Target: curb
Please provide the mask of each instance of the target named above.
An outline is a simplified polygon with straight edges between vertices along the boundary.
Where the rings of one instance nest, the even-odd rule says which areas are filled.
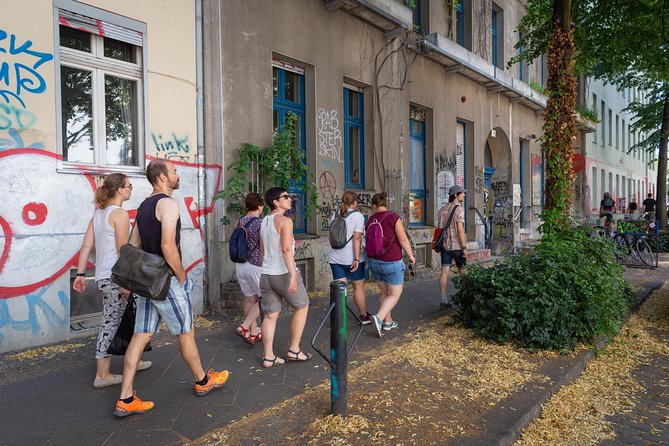
[[[608,343],[608,337],[602,337],[594,346],[582,352],[575,357],[558,357],[537,370],[537,374],[548,377],[548,381],[544,383],[538,382],[529,383],[526,387],[500,402],[495,408],[478,420],[474,428],[477,433],[468,436],[455,439],[448,444],[454,446],[489,446],[493,445],[504,446],[512,445],[520,437],[523,430],[535,419],[539,418],[545,403],[564,386],[569,385],[580,376],[589,362],[596,357],[595,352],[602,349]],[[643,289],[638,296],[637,302],[630,308],[624,318],[626,322],[641,306],[650,295],[664,284],[669,278],[656,279],[649,287]]]

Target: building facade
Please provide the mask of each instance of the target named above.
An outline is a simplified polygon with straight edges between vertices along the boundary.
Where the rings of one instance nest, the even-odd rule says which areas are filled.
[[[598,216],[600,203],[604,193],[609,192],[616,202],[618,211],[624,214],[633,196],[640,207],[649,192],[655,196],[657,176],[655,156],[651,153],[630,149],[636,144],[646,139],[646,135],[641,132],[632,130],[633,116],[623,110],[634,101],[646,101],[643,91],[636,89],[620,89],[610,84],[604,85],[600,80],[588,79],[581,82],[581,102],[597,113],[600,122],[595,125],[592,132],[582,138],[582,143],[584,160],[580,165],[575,184],[576,190],[576,204],[575,209],[580,216],[589,216],[593,218]]]
[[[362,213],[370,215],[372,194],[383,190],[390,194],[391,208],[402,216],[422,267],[438,267],[438,258],[429,250],[438,210],[447,199],[449,186],[459,184],[467,187],[466,222],[468,240],[474,251],[499,253],[510,252],[527,238],[537,238],[537,216],[543,204],[543,163],[539,141],[546,99],[532,88],[545,83],[546,63],[506,65],[521,35],[515,29],[525,12],[523,2],[516,0],[461,0],[457,2],[376,0],[251,0],[243,2],[204,2],[205,65],[205,141],[207,162],[227,166],[236,159],[235,151],[247,142],[262,147],[270,144],[272,132],[281,126],[289,112],[298,116],[298,143],[303,149],[311,180],[317,184],[319,213],[306,219],[302,209],[305,198],[296,193],[296,258],[309,287],[325,288],[332,278],[326,256],[329,250],[327,234],[331,217],[344,191],[358,191]],[[227,256],[227,237],[231,230],[217,223],[226,213],[222,202],[208,218],[210,293],[234,277],[234,269]]]
[[[172,159],[181,175],[181,187],[174,195],[181,207],[183,259],[195,284],[194,308],[201,313],[204,301],[204,215],[213,208],[205,199],[217,190],[222,166],[204,165],[198,155],[198,86],[196,1],[129,0],[103,1],[42,0],[36,1],[4,0],[0,22],[0,188],[2,196],[0,208],[0,352],[59,341],[96,331],[102,304],[93,281],[93,258],[88,273],[89,281],[85,295],[74,293],[71,287],[82,239],[94,209],[94,193],[103,173],[126,172],[134,186],[132,198],[124,207],[132,214],[151,189],[143,174],[146,162],[155,157]]]

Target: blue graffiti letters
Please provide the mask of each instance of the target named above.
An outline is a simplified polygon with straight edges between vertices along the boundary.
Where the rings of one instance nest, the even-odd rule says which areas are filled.
[[[7,49],[7,41],[8,33],[0,28],[0,53],[8,54],[12,56],[30,56],[36,60],[32,61],[32,65],[27,65],[24,57],[14,62],[3,61],[0,65],[0,84],[4,84],[5,88],[0,85],[0,95],[8,104],[15,98],[25,109],[25,104],[21,96],[24,92],[36,94],[43,93],[46,89],[46,81],[37,70],[43,64],[53,60],[53,54],[41,52],[30,49],[33,43],[31,40],[27,40],[22,44],[17,46],[17,37],[13,34],[9,35],[9,45]]]

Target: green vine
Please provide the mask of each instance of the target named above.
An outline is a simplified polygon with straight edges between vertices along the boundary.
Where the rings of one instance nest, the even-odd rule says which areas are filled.
[[[246,142],[237,152],[237,160],[229,165],[227,169],[233,173],[228,179],[224,188],[217,193],[213,198],[225,200],[227,205],[226,209],[229,214],[243,215],[244,211],[244,200],[247,193],[252,192],[263,194],[266,189],[277,186],[292,192],[302,193],[306,195],[305,211],[307,218],[318,208],[317,204],[318,196],[312,173],[309,181],[304,151],[295,145],[295,124],[298,116],[289,113],[286,118],[285,125],[273,134],[271,147],[261,148]],[[230,224],[230,219],[227,214],[219,221],[225,225]]]
[[[548,99],[543,126],[544,135],[542,147],[546,162],[546,179],[544,221],[542,229],[545,234],[560,232],[564,227],[568,226],[572,199],[571,190],[575,175],[572,167],[573,141],[576,136],[575,117],[574,111],[576,100],[576,81],[573,74],[574,58],[573,30],[563,31],[558,18],[554,24],[548,51],[548,66],[549,76],[547,86]]]

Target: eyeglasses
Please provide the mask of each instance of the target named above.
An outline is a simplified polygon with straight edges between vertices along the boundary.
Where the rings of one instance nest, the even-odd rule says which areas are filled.
[[[128,188],[132,189],[133,187],[133,185],[131,184],[127,184],[129,185],[125,185],[120,188]]]
[[[279,195],[278,199],[291,199],[290,195],[286,194],[284,194],[280,196]]]
[[[415,276],[415,272],[414,268],[412,264],[408,264],[408,269],[411,276]]]

